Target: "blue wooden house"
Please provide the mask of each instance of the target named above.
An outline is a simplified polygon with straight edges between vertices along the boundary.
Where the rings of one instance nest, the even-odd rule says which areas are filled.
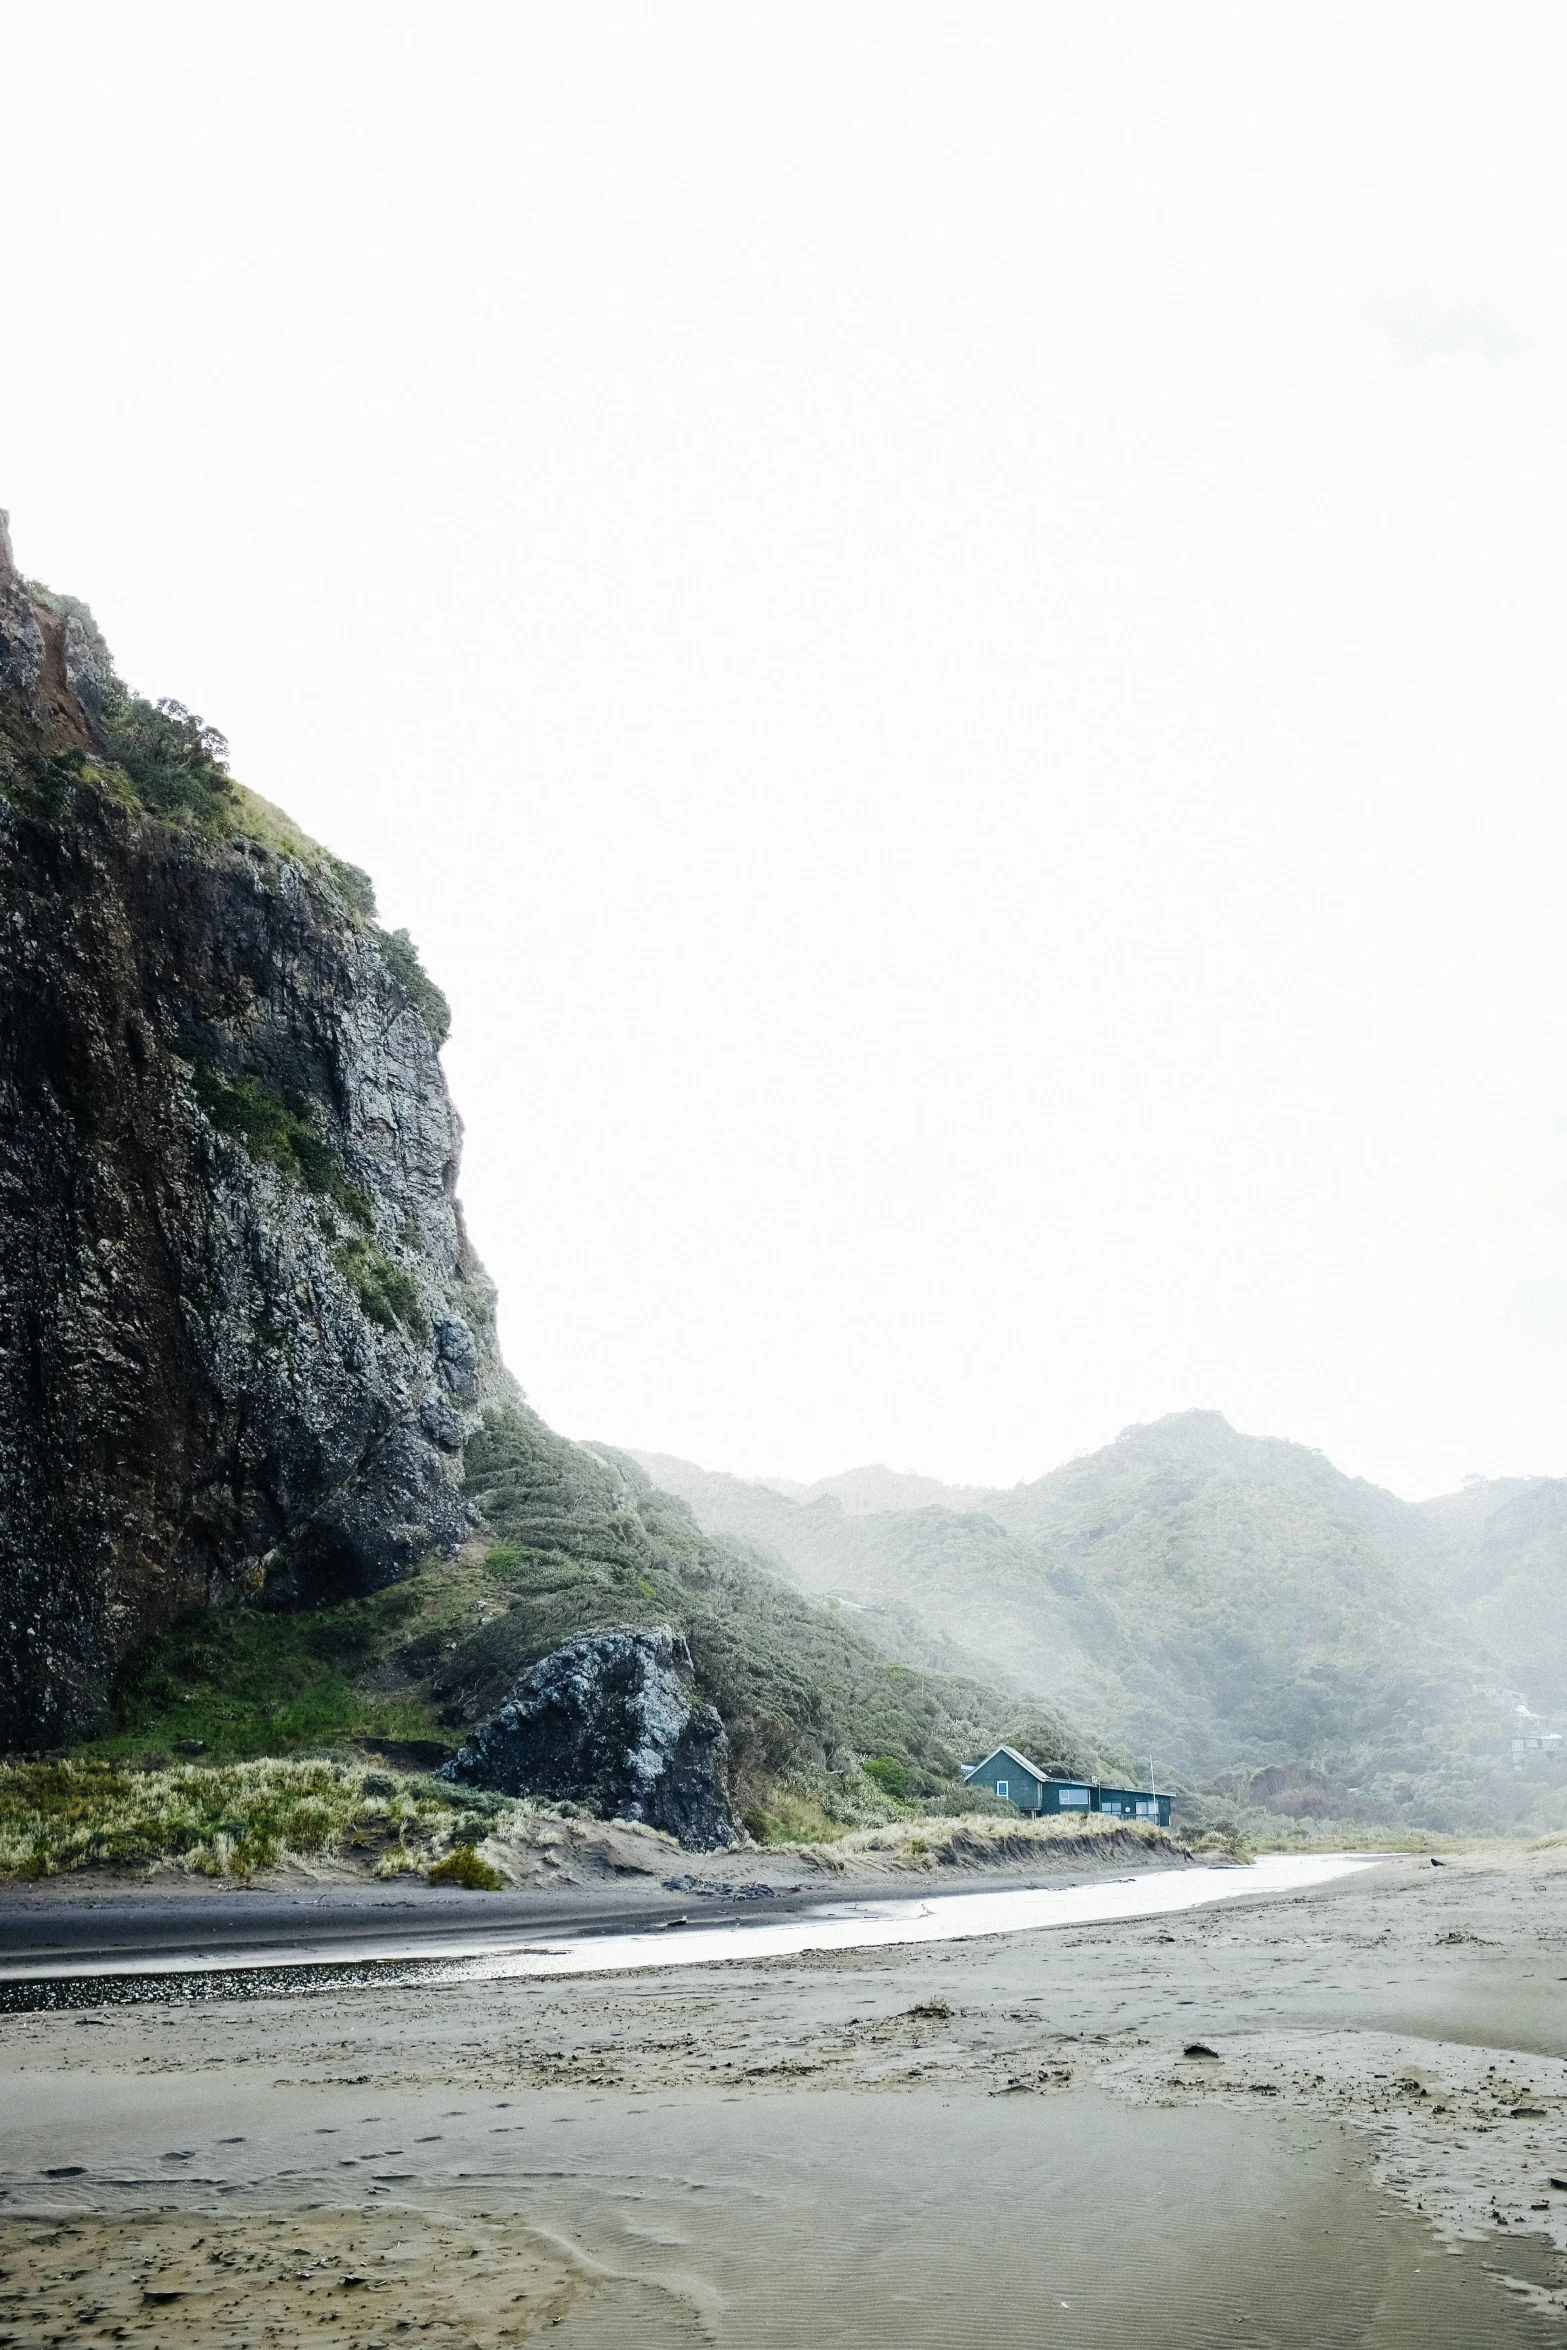
[[[1071,1778],[1037,1764],[1017,1750],[1003,1744],[981,1762],[965,1768],[963,1776],[970,1785],[986,1787],[1021,1810],[1037,1816],[1097,1812],[1108,1816],[1144,1820],[1167,1828],[1170,1822],[1170,1796],[1148,1790],[1126,1789]]]

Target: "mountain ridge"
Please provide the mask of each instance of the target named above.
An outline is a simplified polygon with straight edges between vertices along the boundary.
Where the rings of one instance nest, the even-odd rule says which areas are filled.
[[[1125,1752],[1156,1755],[1188,1784],[1245,1787],[1263,1774],[1305,1774],[1316,1806],[1324,1783],[1338,1789],[1343,1811],[1422,1825],[1567,1824],[1567,1787],[1512,1768],[1510,1742],[1524,1703],[1540,1714],[1567,1707],[1567,1636],[1554,1630],[1567,1584],[1567,1480],[1506,1480],[1416,1505],[1341,1471],[1317,1449],[1235,1431],[1220,1414],[1196,1410],[1129,1427],[1110,1444],[1016,1487],[960,1490],[962,1503],[849,1515],[822,1479],[806,1501],[657,1455],[658,1473],[710,1529],[745,1535],[769,1549],[806,1589],[831,1589],[862,1602],[900,1602],[993,1669],[1002,1669]],[[865,1473],[847,1473],[863,1498]]]

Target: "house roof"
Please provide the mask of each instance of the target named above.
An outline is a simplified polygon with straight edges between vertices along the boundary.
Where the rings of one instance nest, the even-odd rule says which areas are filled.
[[[1061,1778],[1062,1774],[1047,1769],[1009,1745],[1004,1744],[999,1746],[973,1766],[965,1767],[964,1778],[971,1778],[990,1763],[1004,1757],[1028,1772],[1042,1784]],[[1087,1784],[1087,1781],[1070,1783]]]
[[[1066,1773],[1057,1768],[1041,1766],[1015,1748],[1003,1743],[972,1766],[961,1766],[964,1780],[971,1780],[988,1765],[1004,1758],[1031,1774],[1039,1783],[1086,1787],[1100,1784],[1102,1796],[1153,1799],[1153,1790],[1117,1786]],[[1167,1791],[1163,1800],[1169,1800]]]

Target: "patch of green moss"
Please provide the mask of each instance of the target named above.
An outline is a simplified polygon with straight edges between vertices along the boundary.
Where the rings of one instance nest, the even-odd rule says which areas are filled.
[[[114,1694],[119,1728],[82,1751],[99,1759],[127,1760],[197,1745],[212,1759],[281,1756],[363,1738],[430,1740],[441,1736],[430,1707],[416,1698],[366,1696],[353,1687],[354,1676],[379,1660],[415,1625],[431,1596],[418,1579],[363,1600],[308,1614],[279,1614],[246,1608],[200,1611],[139,1651],[123,1669]]]
[[[351,1235],[332,1250],[333,1262],[357,1296],[366,1315],[388,1331],[400,1327],[422,1339],[428,1338],[429,1329],[413,1279],[358,1235]]]
[[[368,1227],[374,1212],[365,1194],[348,1179],[334,1150],[320,1135],[305,1108],[278,1095],[252,1075],[235,1080],[221,1076],[203,1056],[193,1063],[192,1082],[202,1107],[217,1130],[241,1140],[253,1160],[275,1165],[292,1180],[321,1197],[328,1198],[355,1222]]]

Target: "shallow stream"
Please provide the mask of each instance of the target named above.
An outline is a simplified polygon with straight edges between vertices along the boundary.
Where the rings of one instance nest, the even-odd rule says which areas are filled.
[[[1229,1899],[1295,1893],[1376,1864],[1364,1855],[1265,1855],[1247,1866],[1157,1870],[1073,1886],[939,1893],[826,1903],[774,1923],[693,1925],[682,1918],[650,1930],[549,1939],[475,1935],[436,1956],[415,1943],[400,1944],[380,1933],[355,1957],[301,1947],[280,1965],[275,1953],[182,1954],[106,1960],[95,1967],[43,1965],[0,1982],[0,2013],[175,2001],[184,1998],[250,1999],[331,1990],[350,1982],[392,1981],[424,1984],[629,1971],[895,1944],[946,1940],[1165,1915]]]
[[[823,1906],[776,1924],[679,1927],[571,1941],[534,1941],[465,1958],[452,1971],[468,1977],[573,1974],[787,1955],[798,1952],[941,1940],[1162,1915],[1242,1895],[1294,1892],[1375,1864],[1351,1855],[1271,1855],[1244,1867],[1162,1870],[1064,1888],[1030,1888],[855,1901]]]

